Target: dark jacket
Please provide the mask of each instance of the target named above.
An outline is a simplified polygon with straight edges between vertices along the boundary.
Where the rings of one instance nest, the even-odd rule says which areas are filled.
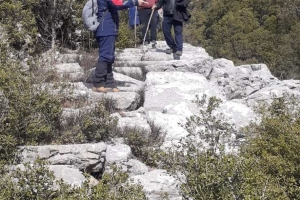
[[[177,0],[158,0],[157,4],[156,2],[157,9],[161,9],[159,8],[163,7],[163,13],[164,17],[166,15],[173,15],[174,13],[175,5],[175,1]]]
[[[97,0],[98,12],[98,20],[102,20],[101,21],[95,33],[95,36],[101,36],[118,35],[119,23],[119,19],[118,10],[120,10],[127,9],[136,5],[137,5],[137,0],[128,0],[127,2],[120,6],[116,6],[111,0]],[[102,17],[104,13],[104,17],[102,19]]]
[[[157,9],[161,9],[159,8],[163,7],[163,15],[165,16],[169,16],[173,15],[173,19],[179,21],[183,22],[187,22],[191,16],[191,15],[187,9],[188,5],[189,4],[191,0],[160,0],[155,4],[157,5]]]
[[[186,22],[190,19],[191,15],[188,10],[187,8],[189,3],[190,3],[190,0],[176,0],[176,9],[174,10],[174,14],[173,19],[178,20],[176,21]]]

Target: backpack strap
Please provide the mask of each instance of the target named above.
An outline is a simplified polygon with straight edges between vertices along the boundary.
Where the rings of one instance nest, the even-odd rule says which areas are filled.
[[[103,14],[100,20],[97,21],[100,23],[101,23],[101,22],[108,11],[108,8]]]
[[[92,1],[92,17],[95,13],[94,12],[95,5],[93,0]]]

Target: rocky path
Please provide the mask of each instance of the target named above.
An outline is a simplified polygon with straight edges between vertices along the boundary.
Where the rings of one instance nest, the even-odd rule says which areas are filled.
[[[135,126],[150,130],[149,122],[153,122],[162,127],[167,132],[163,147],[167,147],[176,142],[187,135],[187,131],[179,125],[185,123],[187,117],[198,113],[198,108],[192,101],[198,95],[216,96],[223,101],[217,111],[224,114],[237,130],[246,125],[255,117],[252,107],[261,101],[271,102],[274,94],[279,97],[286,93],[300,96],[300,80],[281,81],[272,75],[265,64],[254,64],[235,66],[232,61],[224,59],[214,59],[202,48],[184,44],[184,50],[181,58],[163,53],[167,47],[164,42],[159,41],[156,49],[145,48],[117,50],[117,58],[114,67],[114,74],[118,87],[123,92],[102,94],[93,92],[91,82],[93,70],[87,80],[82,68],[76,61],[80,55],[70,54],[64,54],[58,55],[59,64],[54,67],[58,74],[65,78],[72,87],[72,92],[65,91],[65,95],[70,95],[72,99],[84,99],[89,105],[97,102],[104,97],[114,99],[116,103],[116,109],[122,110],[122,116],[118,113],[112,114],[120,119],[118,126],[122,127],[129,126]],[[115,144],[107,144],[103,143],[74,145],[53,145],[21,148],[22,162],[32,162],[37,156],[42,157],[51,163],[51,170],[54,170],[57,177],[62,178],[71,184],[76,185],[81,185],[84,179],[81,173],[87,169],[94,172],[104,171],[106,165],[117,163],[127,169],[133,179],[141,182],[150,199],[159,199],[160,192],[168,192],[171,200],[181,199],[175,186],[176,181],[163,170],[158,169],[152,170],[132,156],[130,147],[124,144],[116,142]],[[76,115],[77,109],[85,109],[84,105],[78,108],[65,108],[63,116]],[[56,170],[55,166],[60,166],[67,171],[72,172],[63,174]],[[234,151],[236,147],[228,146],[226,152]],[[58,93],[59,89],[53,89],[52,93]],[[101,160],[106,159],[106,164]],[[233,141],[236,135],[232,135]]]

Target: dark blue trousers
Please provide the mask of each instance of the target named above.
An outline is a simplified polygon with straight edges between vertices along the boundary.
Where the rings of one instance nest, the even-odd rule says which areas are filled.
[[[154,40],[155,41],[156,41],[157,35],[157,23],[158,11],[156,10],[153,11],[153,13],[152,17],[150,21],[149,27],[151,35],[150,34],[150,39],[149,41],[149,36],[148,32],[146,34],[147,27],[149,20],[151,15],[152,9],[149,8],[148,10],[147,8],[139,10],[139,16],[141,23],[143,27],[142,28],[142,41],[144,38],[146,33],[145,41],[149,42]]]
[[[95,71],[94,86],[96,87],[100,87],[115,88],[116,86],[112,70],[112,64],[114,63],[115,57],[115,42],[116,36],[112,35],[114,36],[102,36],[96,37],[99,47],[99,56]]]
[[[167,16],[169,15],[164,15],[163,20],[162,27],[164,35],[164,37],[168,46],[172,49],[176,49],[178,51],[182,51],[183,47],[183,33],[182,35],[183,29],[183,23],[179,21],[173,19],[173,15]],[[174,40],[171,31],[173,25],[175,36],[175,42]]]

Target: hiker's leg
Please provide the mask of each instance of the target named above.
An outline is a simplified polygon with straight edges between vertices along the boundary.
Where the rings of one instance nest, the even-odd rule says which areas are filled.
[[[183,33],[182,35],[183,29],[183,23],[179,21],[175,20],[173,20],[174,31],[175,35],[176,49],[178,51],[182,51],[183,47]]]
[[[150,40],[152,41],[156,41],[157,35],[157,21],[158,11],[156,10],[154,10],[150,23],[150,28],[151,36]]]
[[[109,63],[114,63],[115,57],[115,40],[116,36],[114,35],[111,35],[107,36],[103,36],[99,38],[101,38],[100,42],[98,42],[100,48],[99,55],[99,59],[98,61]]]
[[[105,85],[106,88],[116,88],[116,84],[114,78],[112,68],[112,64],[114,63],[115,55],[115,44],[116,36],[107,36],[106,45],[107,49],[106,51],[107,55],[110,55],[111,60],[107,60],[107,77]]]
[[[105,87],[108,88],[114,88],[118,87],[116,85],[116,81],[114,79],[112,68],[112,63],[108,63],[107,70],[107,79]]]
[[[96,65],[95,72],[94,82],[94,86],[98,88],[101,87],[105,87],[105,83],[107,78],[107,63],[106,63],[104,58],[101,56],[105,50],[102,45],[102,44],[105,39],[105,37],[96,37],[97,43],[98,41],[99,49],[99,56],[98,61]]]
[[[173,17],[174,16],[164,16],[163,21],[162,27],[163,31],[164,37],[168,46],[172,49],[176,46],[175,45],[171,32]]]
[[[145,33],[146,35],[145,41],[149,42],[147,41],[149,41],[149,37],[148,33],[146,33],[148,23],[149,19],[149,14],[148,10],[151,10],[149,9],[143,9],[139,10],[139,18],[142,25],[142,42],[144,41]]]

